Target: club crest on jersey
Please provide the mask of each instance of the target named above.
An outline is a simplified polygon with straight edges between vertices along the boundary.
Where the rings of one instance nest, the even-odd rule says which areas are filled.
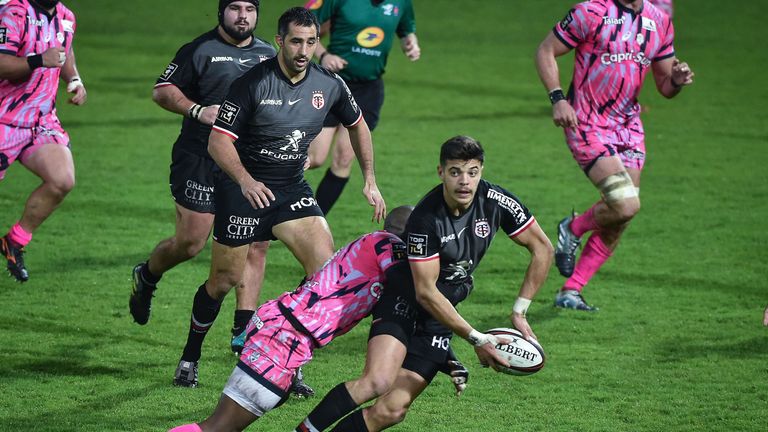
[[[232,126],[240,110],[240,107],[226,100],[220,107],[217,117],[217,119],[228,125]]]
[[[57,32],[56,37],[59,43],[62,44],[64,43],[65,38],[63,32]]]
[[[178,68],[178,67],[179,66],[174,63],[170,63],[163,72],[160,77],[163,80],[167,81],[173,74]]]
[[[641,45],[645,42],[645,38],[643,34],[642,33],[638,33],[636,36],[636,40],[637,44]]]
[[[424,234],[408,234],[408,255],[416,257],[427,257],[427,244],[428,236]]]
[[[0,28],[0,44],[5,44],[7,41],[7,28],[1,27]]]
[[[320,110],[321,109],[325,106],[325,102],[324,98],[323,93],[322,91],[313,91],[312,99],[311,100],[312,106],[316,109]]]
[[[486,238],[491,233],[491,229],[489,224],[486,219],[475,220],[474,230],[475,236],[482,238]]]

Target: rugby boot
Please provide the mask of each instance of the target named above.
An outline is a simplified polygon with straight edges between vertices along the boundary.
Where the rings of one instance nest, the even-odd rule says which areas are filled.
[[[244,330],[238,335],[233,334],[232,336],[231,343],[230,347],[232,352],[238,356],[240,356],[244,346],[246,334],[246,330]]]
[[[303,373],[300,367],[294,379],[291,387],[289,390],[293,395],[299,398],[306,398],[314,396],[315,392],[303,379]]]
[[[173,384],[176,386],[193,388],[198,386],[198,361],[193,362],[182,360],[180,360],[174,375]]]
[[[561,275],[569,278],[573,273],[575,267],[576,257],[576,252],[581,242],[580,238],[575,235],[570,229],[570,225],[576,215],[573,212],[572,215],[561,220],[558,226],[557,233],[558,231],[557,245],[555,251],[555,263]]]
[[[134,321],[140,325],[145,325],[149,320],[151,309],[151,303],[156,286],[148,283],[141,277],[141,267],[147,263],[143,263],[135,266],[132,273],[133,286],[131,295],[129,301],[129,309]]]
[[[7,236],[0,238],[0,251],[5,257],[7,261],[7,268],[11,276],[12,276],[19,282],[25,282],[29,279],[29,275],[24,263],[23,255],[25,252],[24,247],[15,245]]]
[[[579,310],[591,312],[595,312],[599,310],[597,307],[590,306],[585,300],[581,294],[581,292],[576,290],[560,290],[557,294],[554,303],[554,307]]]

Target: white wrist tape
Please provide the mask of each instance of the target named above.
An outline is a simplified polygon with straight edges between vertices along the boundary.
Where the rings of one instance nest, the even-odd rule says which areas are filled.
[[[66,91],[70,93],[74,92],[78,87],[84,87],[84,85],[80,77],[79,76],[75,76],[69,80],[69,82],[67,85]]]
[[[197,104],[192,105],[188,110],[188,114],[190,118],[194,119],[199,121],[199,120],[202,115],[203,111],[205,108],[204,106]]]
[[[496,336],[489,334],[481,333],[474,329],[472,329],[469,334],[467,340],[475,346],[481,346],[489,343],[495,345],[498,343]]]
[[[532,301],[528,299],[522,297],[518,297],[515,302],[513,308],[513,312],[521,315],[525,316],[528,309]]]

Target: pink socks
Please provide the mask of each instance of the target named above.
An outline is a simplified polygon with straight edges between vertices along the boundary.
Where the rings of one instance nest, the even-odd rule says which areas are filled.
[[[597,229],[598,225],[594,219],[594,209],[597,204],[595,204],[589,209],[584,213],[575,217],[572,221],[570,225],[570,229],[577,237],[581,237],[585,233],[589,231],[593,231]]]
[[[600,237],[598,232],[594,232],[589,238],[576,264],[573,275],[566,281],[563,287],[564,290],[575,290],[580,291],[608,259],[612,255],[612,251],[605,245]]]
[[[22,228],[18,222],[10,229],[8,234],[8,238],[13,242],[20,246],[25,246],[31,241],[32,237],[32,233],[28,233]]]
[[[186,424],[188,425],[184,425],[176,427],[168,431],[169,432],[202,432],[202,430],[199,426],[198,424]]]

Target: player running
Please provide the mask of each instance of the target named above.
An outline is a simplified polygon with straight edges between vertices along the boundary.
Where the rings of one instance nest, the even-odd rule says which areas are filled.
[[[0,0],[0,181],[4,178],[6,171],[14,161],[18,160],[29,170],[42,179],[42,183],[28,197],[21,218],[0,241],[0,252],[6,258],[8,272],[20,282],[28,281],[29,273],[24,262],[25,246],[31,241],[33,233],[55,210],[75,185],[75,172],[68,135],[63,129],[57,116],[55,105],[59,79],[67,82],[67,92],[74,94],[68,101],[77,106],[86,103],[87,93],[77,70],[72,44],[76,28],[75,14],[57,0]]]
[[[538,74],[548,92],[553,108],[553,123],[564,128],[567,143],[577,163],[598,190],[601,198],[583,214],[566,217],[559,224],[555,260],[560,273],[568,279],[555,298],[555,306],[588,311],[598,310],[586,302],[581,294],[584,287],[613,253],[623,232],[640,208],[639,190],[641,173],[646,159],[645,138],[637,98],[648,70],[652,70],[658,92],[670,99],[693,82],[694,75],[689,66],[675,57],[673,26],[669,16],[650,3],[642,0],[593,0],[577,4],[541,43],[535,56]],[[573,80],[567,95],[561,90],[557,58],[576,48]],[[575,254],[586,232],[592,232],[578,261]]]

